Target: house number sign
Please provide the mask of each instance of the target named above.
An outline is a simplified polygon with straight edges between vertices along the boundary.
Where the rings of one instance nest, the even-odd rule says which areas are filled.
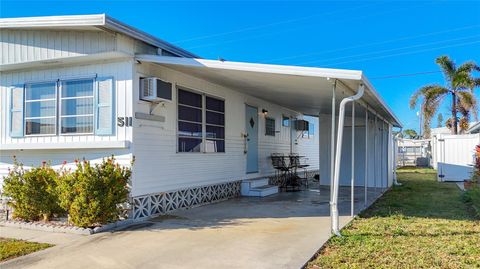
[[[117,126],[122,127],[131,127],[133,122],[133,118],[131,117],[117,117]]]

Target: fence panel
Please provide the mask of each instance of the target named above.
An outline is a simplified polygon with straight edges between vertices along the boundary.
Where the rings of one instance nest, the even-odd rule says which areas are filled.
[[[462,181],[469,179],[473,168],[475,152],[475,147],[480,141],[480,134],[466,134],[464,135],[439,135],[437,136],[433,145],[435,147],[434,152],[436,165],[438,172],[438,181]]]

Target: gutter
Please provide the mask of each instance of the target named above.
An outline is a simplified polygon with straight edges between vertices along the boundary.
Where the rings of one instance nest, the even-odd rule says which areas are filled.
[[[333,192],[332,199],[330,203],[331,211],[331,217],[332,233],[338,236],[341,236],[339,229],[339,222],[338,203],[339,181],[340,165],[342,149],[343,134],[345,114],[345,107],[347,103],[355,101],[359,99],[363,96],[365,87],[362,82],[359,87],[358,92],[354,95],[343,99],[340,104],[339,113],[338,128],[337,137],[336,141],[338,141],[336,145],[335,164],[333,184]]]

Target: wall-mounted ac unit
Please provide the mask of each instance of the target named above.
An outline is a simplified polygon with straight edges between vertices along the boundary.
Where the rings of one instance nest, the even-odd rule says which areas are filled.
[[[299,119],[295,120],[295,130],[300,131],[309,131],[309,122],[305,120],[302,120]]]
[[[154,102],[161,102],[168,101],[168,102],[172,101],[172,83],[167,82],[155,77],[151,77],[147,78],[140,78],[140,99],[145,101]]]

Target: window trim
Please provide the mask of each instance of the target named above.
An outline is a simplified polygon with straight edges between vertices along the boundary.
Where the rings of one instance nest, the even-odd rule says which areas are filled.
[[[177,154],[225,154],[227,150],[226,149],[226,119],[225,117],[226,113],[225,98],[221,97],[198,90],[194,89],[190,87],[180,85],[177,83],[175,83],[176,97],[176,132],[175,136],[176,142],[175,144],[176,146],[175,150]],[[198,139],[201,137],[195,137],[179,136],[179,121],[196,124],[200,124],[197,122],[193,122],[186,120],[179,120],[179,106],[189,107],[202,110],[202,134],[201,138],[202,142],[201,151],[197,152],[189,152],[179,151],[179,138],[187,138]],[[200,95],[202,99],[202,108],[181,104],[179,102],[179,91],[181,90],[189,92]],[[206,152],[206,140],[220,140],[224,141],[224,152]],[[206,109],[206,97],[210,97],[224,102],[224,112],[215,111]],[[207,124],[206,119],[206,112],[208,111],[224,115],[224,125]],[[206,129],[207,125],[224,128],[224,138],[208,138],[206,135]]]

